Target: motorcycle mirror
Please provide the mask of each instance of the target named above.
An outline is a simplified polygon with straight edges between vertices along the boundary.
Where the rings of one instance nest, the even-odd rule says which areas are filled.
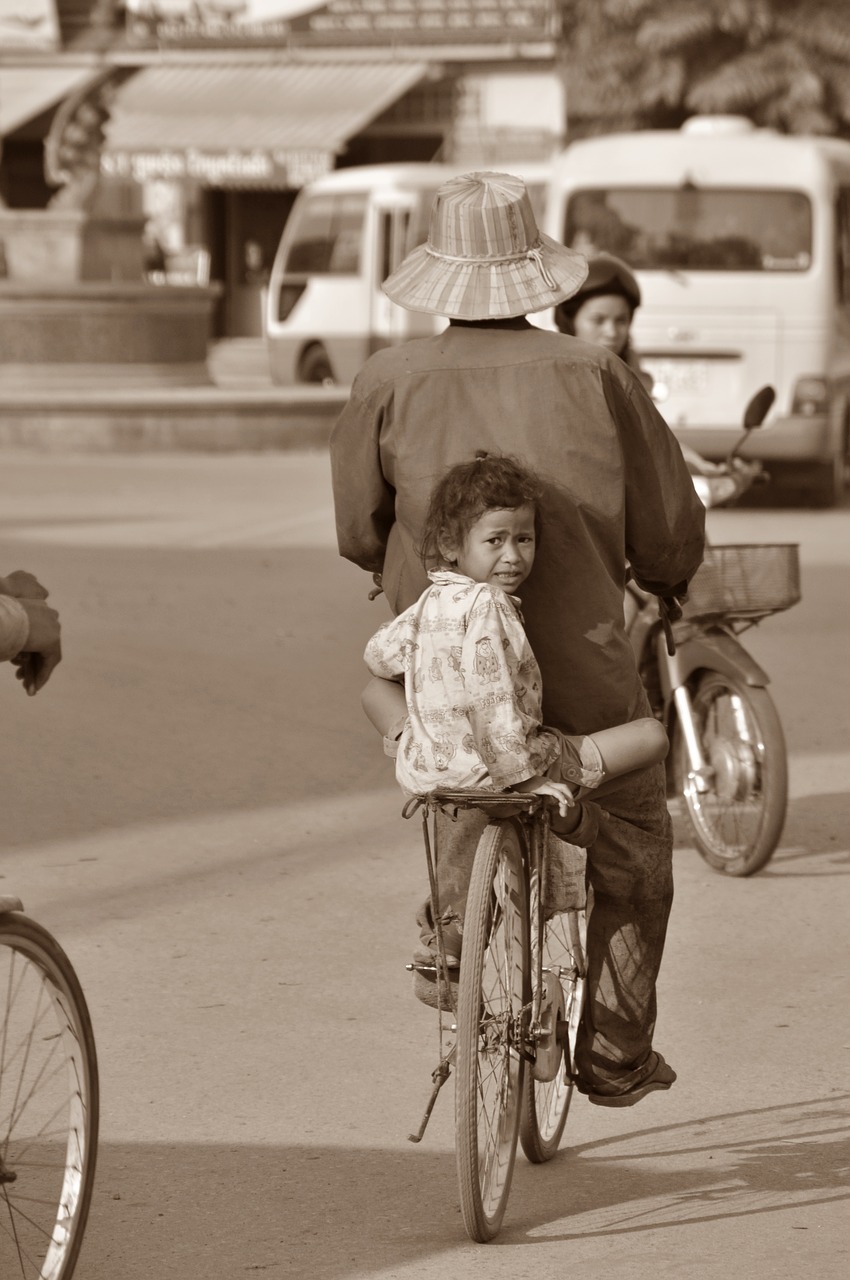
[[[765,385],[756,392],[748,403],[744,414],[743,423],[745,430],[749,431],[758,427],[762,424],[774,402],[776,393],[773,387],[769,385]]]

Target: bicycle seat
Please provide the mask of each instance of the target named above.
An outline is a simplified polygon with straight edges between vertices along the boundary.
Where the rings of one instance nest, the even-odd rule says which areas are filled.
[[[23,907],[22,903],[18,898],[8,895],[0,895],[0,914],[16,911],[22,911]]]

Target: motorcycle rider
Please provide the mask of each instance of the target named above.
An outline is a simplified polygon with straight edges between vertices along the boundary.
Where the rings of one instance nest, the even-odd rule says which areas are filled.
[[[623,260],[607,252],[601,251],[588,258],[589,266],[587,278],[578,293],[555,307],[555,321],[560,331],[583,341],[603,347],[620,357],[639,377],[651,395],[655,379],[643,367],[631,344],[631,327],[635,313],[642,300],[640,287],[633,273]],[[687,445],[679,444],[692,475],[709,475],[723,471]]]

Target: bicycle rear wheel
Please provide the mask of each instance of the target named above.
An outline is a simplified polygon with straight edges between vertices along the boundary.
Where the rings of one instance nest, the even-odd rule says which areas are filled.
[[[474,1241],[485,1242],[496,1236],[504,1216],[516,1154],[524,1064],[523,1053],[529,989],[527,892],[520,835],[511,821],[489,824],[478,843],[467,903],[458,997],[456,1083],[456,1140],[460,1205],[466,1231]]]
[[[99,1110],[98,1073],[91,1023],[81,987],[68,958],[46,929],[18,912],[0,916],[0,1275],[5,1280],[70,1280],[79,1254],[94,1183]]]
[[[545,1163],[556,1154],[563,1134],[573,1093],[574,1059],[576,1036],[583,1006],[586,968],[585,957],[585,925],[584,912],[571,911],[555,915],[544,924],[543,959],[544,980],[558,980],[563,993],[563,1029],[566,1034],[565,1058],[555,1077],[547,1081],[536,1079],[532,1070],[526,1068],[524,1081],[520,1131],[520,1141],[526,1157],[533,1163]]]

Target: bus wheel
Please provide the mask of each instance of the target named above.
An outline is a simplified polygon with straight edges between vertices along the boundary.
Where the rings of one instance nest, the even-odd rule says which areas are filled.
[[[298,380],[303,383],[315,384],[328,386],[334,385],[336,381],[330,361],[326,351],[320,344],[314,344],[306,349],[302,355],[298,367]]]

